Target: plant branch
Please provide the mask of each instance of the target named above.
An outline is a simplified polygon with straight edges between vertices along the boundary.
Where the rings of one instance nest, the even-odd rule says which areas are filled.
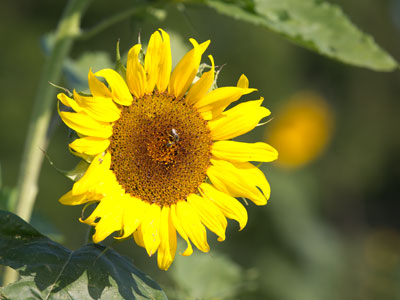
[[[17,186],[16,203],[15,213],[28,222],[30,221],[31,216],[38,190],[38,181],[41,167],[44,156],[42,151],[47,148],[48,142],[48,138],[47,134],[55,102],[55,90],[48,82],[59,82],[61,75],[63,62],[68,55],[72,47],[74,39],[80,34],[80,22],[84,12],[92,0],[70,0],[67,5],[57,27],[54,37],[54,43],[43,69],[35,98],[34,105],[24,149]],[[19,275],[13,270],[9,268],[5,270],[3,285],[16,281]]]
[[[131,8],[116,14],[102,21],[90,29],[82,30],[77,38],[80,40],[86,40],[91,38],[109,27],[127,19],[133,15],[139,14],[145,11],[147,6],[143,4],[139,5]]]

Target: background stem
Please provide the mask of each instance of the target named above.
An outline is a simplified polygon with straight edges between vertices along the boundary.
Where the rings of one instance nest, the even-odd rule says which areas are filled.
[[[48,83],[50,81],[56,83],[60,80],[63,62],[68,55],[72,46],[74,39],[80,34],[80,22],[83,12],[92,0],[71,0],[66,7],[63,15],[59,23],[54,36],[53,46],[47,59],[43,70],[36,95],[32,116],[30,122],[17,184],[16,209],[15,213],[28,222],[30,221],[32,211],[38,189],[38,180],[42,163],[44,156],[43,151],[45,151],[48,143],[47,132],[56,101],[55,98],[56,89]]]
[[[48,142],[47,133],[52,113],[56,102],[55,97],[56,89],[48,83],[50,82],[58,83],[60,79],[64,60],[68,55],[72,47],[74,39],[80,34],[80,22],[84,12],[92,0],[70,0],[67,5],[57,27],[54,37],[53,46],[46,61],[42,72],[37,91],[24,149],[17,186],[16,205],[15,213],[28,222],[30,221],[31,216],[38,190],[38,181],[41,167],[44,156],[43,151],[46,150]],[[8,268],[5,272],[4,280],[3,284],[5,285],[16,280],[18,276],[16,272]]]

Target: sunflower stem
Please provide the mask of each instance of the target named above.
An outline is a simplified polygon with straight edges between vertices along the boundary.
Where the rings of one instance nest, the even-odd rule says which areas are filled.
[[[19,178],[17,186],[17,199],[16,212],[20,217],[29,222],[37,190],[37,185],[40,169],[44,156],[43,152],[46,150],[48,142],[47,133],[52,113],[56,102],[55,97],[56,90],[48,82],[57,82],[60,80],[63,62],[68,55],[72,46],[74,40],[79,33],[80,29],[80,22],[83,12],[92,0],[70,0],[67,5],[54,35],[54,43],[46,62],[40,78],[38,89],[36,95],[32,116],[30,122],[21,165]]]
[[[42,163],[44,156],[43,152],[47,149],[48,139],[47,133],[55,102],[55,94],[56,90],[49,83],[49,81],[57,83],[61,76],[63,62],[71,50],[74,41],[80,32],[80,22],[84,12],[92,0],[70,0],[67,5],[59,22],[54,37],[54,43],[43,69],[36,94],[33,111],[30,122],[24,149],[17,186],[16,204],[15,213],[28,222],[30,221],[33,208],[38,189],[38,180]],[[6,269],[4,276],[3,285],[13,282],[18,278],[18,274],[11,269]]]
[[[132,15],[141,14],[145,11],[148,6],[149,5],[143,4],[139,5],[137,5],[131,8],[116,14],[110,17],[105,19],[93,27],[86,30],[81,31],[78,37],[78,39],[82,40],[86,40],[96,35],[102,31],[132,16]]]

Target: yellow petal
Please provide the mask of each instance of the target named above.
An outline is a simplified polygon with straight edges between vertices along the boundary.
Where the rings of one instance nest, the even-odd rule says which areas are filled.
[[[115,175],[110,169],[110,165],[108,161],[104,165],[102,170],[99,171],[103,173],[104,174],[99,174],[99,176],[100,180],[96,183],[97,184],[88,190],[92,192],[94,193],[99,194],[103,196],[118,197],[119,198],[124,196],[125,195],[125,191],[118,182]],[[108,166],[107,168],[105,167]]]
[[[94,225],[96,230],[92,238],[94,243],[99,243],[113,233],[113,232],[121,230],[122,226],[122,216],[123,210],[120,202],[118,198],[116,199],[112,197],[104,197],[90,216],[86,219],[80,221],[87,224]],[[100,219],[97,223],[98,217]]]
[[[163,41],[160,32],[156,31],[151,35],[146,52],[144,64],[144,68],[147,75],[146,93],[150,93],[154,90],[158,76],[159,72],[159,66],[161,57],[160,53],[163,46]]]
[[[190,256],[193,252],[193,250],[191,244],[187,235],[182,226],[181,221],[177,215],[177,206],[178,205],[174,204],[170,206],[171,220],[172,218],[173,225],[176,229],[182,238],[186,241],[187,245],[187,246],[186,250],[181,254],[184,256]]]
[[[209,93],[201,99],[194,105],[201,114],[209,112],[211,113],[212,118],[219,116],[226,107],[232,103],[238,100],[242,95],[249,94],[257,89],[244,89],[236,87],[222,87],[214,90]]]
[[[110,172],[109,170],[111,163],[111,156],[108,152],[105,155],[101,154],[97,155],[93,160],[85,173],[74,185],[72,191],[73,195],[78,195],[87,192],[89,188],[101,181],[105,179],[105,173]]]
[[[110,87],[113,100],[118,104],[128,106],[132,103],[133,99],[131,94],[123,78],[115,71],[111,69],[103,69],[95,73],[95,75],[100,77],[104,77],[108,83]]]
[[[220,210],[213,202],[208,199],[195,194],[190,194],[187,198],[187,202],[193,207],[194,207],[198,214],[202,222],[207,228],[213,232],[219,237],[218,240],[221,241],[225,240],[225,232],[227,225],[227,221],[225,217]]]
[[[92,238],[94,243],[98,243],[102,241],[114,232],[117,231],[121,230],[122,227],[121,222],[121,215],[115,215],[107,217],[102,217],[98,223],[95,228],[95,233]]]
[[[124,204],[124,210],[122,222],[123,222],[123,234],[118,238],[122,239],[126,238],[134,233],[137,229],[141,223],[143,215],[145,215],[150,205],[147,205],[141,200],[126,193],[123,198]]]
[[[158,267],[163,270],[167,271],[174,259],[176,251],[177,245],[176,230],[173,224],[170,211],[170,207],[164,206],[161,211],[160,224],[160,245],[158,250],[157,257]]]
[[[249,161],[270,162],[276,160],[278,156],[278,152],[271,146],[267,144],[262,142],[252,143],[248,143],[232,141],[218,141],[213,143],[211,153],[217,158],[224,160],[228,160],[234,162],[245,162]]]
[[[84,153],[77,152],[70,147],[68,147],[69,150],[71,154],[75,155],[75,156],[79,157],[84,161],[88,163],[90,163],[93,159],[93,155],[84,154]],[[78,134],[78,136],[84,136],[79,134]]]
[[[172,59],[170,43],[170,37],[164,30],[160,29],[159,30],[161,33],[163,41],[161,50],[160,51],[159,74],[157,80],[157,87],[160,92],[164,92],[167,88],[169,84],[172,66]]]
[[[137,245],[143,248],[145,248],[143,236],[141,228],[141,225],[139,225],[139,226],[135,232],[133,234],[134,239]]]
[[[65,106],[70,107],[76,112],[81,112],[82,110],[82,108],[77,104],[75,100],[70,98],[66,95],[63,93],[59,93],[57,96],[58,100],[60,100]]]
[[[269,115],[270,111],[261,105],[263,98],[259,100],[249,101],[239,104],[232,108],[224,112],[217,118],[208,122],[208,126],[211,131],[212,138],[215,140],[219,140],[230,139],[248,132],[252,130],[260,121],[263,118]]]
[[[203,96],[207,94],[211,87],[214,81],[215,68],[214,61],[213,57],[210,55],[208,56],[211,62],[212,66],[210,71],[204,73],[201,77],[190,89],[185,99],[188,104],[193,104],[199,101]]]
[[[63,121],[67,126],[81,134],[84,135],[102,138],[109,138],[112,134],[112,126],[108,123],[103,122],[94,120],[94,119],[86,114],[82,113],[60,112],[60,116]]]
[[[221,112],[231,103],[238,100],[242,96],[258,90],[253,88],[248,88],[249,83],[247,77],[243,74],[238,81],[238,86],[234,87],[224,87],[218,88],[212,91],[195,103],[194,107],[198,108],[199,112],[202,112],[220,107],[222,108]]]
[[[207,242],[207,239],[205,227],[202,224],[198,214],[186,201],[179,201],[176,205],[176,214],[181,223],[182,228],[193,243],[198,249],[204,252],[208,252],[210,248]]]
[[[238,201],[234,198],[219,190],[218,190],[211,185],[203,182],[200,186],[200,191],[204,197],[208,199],[214,203],[222,212],[226,217],[232,219],[236,220],[239,224],[241,230],[246,226],[248,218],[247,212],[243,205]]]
[[[141,49],[141,44],[137,44],[131,48],[128,53],[127,66],[127,70],[126,74],[127,82],[130,92],[137,98],[141,97],[145,94],[146,90],[146,74],[144,69],[140,62],[138,57]]]
[[[83,111],[91,117],[98,121],[109,122],[113,122],[120,118],[120,110],[115,104],[111,98],[97,97],[86,97],[80,95],[74,90],[73,92],[74,98],[79,106],[81,107]]]
[[[246,162],[238,163],[232,163],[224,160],[212,159],[212,165],[207,169],[207,174],[213,184],[220,190],[234,197],[244,197],[249,199],[257,205],[265,205],[270,196],[270,186],[262,171],[250,163]]]
[[[66,205],[78,205],[86,203],[91,201],[93,200],[89,200],[86,194],[74,195],[72,195],[72,190],[62,196],[59,200],[60,203]]]
[[[88,80],[89,86],[91,93],[94,97],[103,97],[112,98],[112,94],[110,91],[103,82],[100,81],[93,73],[91,69],[90,70],[88,76]]]
[[[144,245],[147,252],[149,256],[151,256],[156,253],[160,243],[160,217],[161,211],[160,206],[156,204],[152,204],[142,218],[141,227]]]
[[[84,138],[76,139],[71,143],[69,145],[73,150],[77,152],[82,153],[89,155],[96,155],[100,153],[103,153],[108,147],[110,143],[109,139],[98,138],[94,137],[82,137]]]
[[[237,87],[244,88],[242,89],[247,89],[249,86],[249,81],[247,77],[243,74],[242,74],[237,83]]]
[[[249,82],[246,76],[243,73],[238,81],[238,82],[236,87],[224,87],[216,89],[212,91],[197,103],[195,105],[199,112],[205,120],[209,120],[213,119],[217,117],[232,103],[238,100],[242,96],[258,90],[250,87],[249,89]]]
[[[196,75],[201,59],[202,54],[204,53],[211,41],[207,41],[199,45],[194,39],[190,39],[190,41],[193,45],[194,48],[187,53],[180,61],[175,68],[171,76],[169,88],[169,93],[175,95],[178,99],[182,97],[188,89],[192,83]]]

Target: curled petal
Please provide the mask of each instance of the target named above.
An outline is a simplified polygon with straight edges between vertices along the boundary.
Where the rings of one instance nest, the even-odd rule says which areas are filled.
[[[137,245],[143,248],[145,248],[144,240],[143,235],[142,228],[141,230],[141,225],[139,225],[139,226],[135,232],[133,234],[134,239]]]
[[[76,112],[81,112],[82,110],[82,108],[77,104],[75,100],[70,98],[66,95],[63,93],[59,93],[57,96],[58,100],[61,101],[62,104],[68,107],[70,107]]]

